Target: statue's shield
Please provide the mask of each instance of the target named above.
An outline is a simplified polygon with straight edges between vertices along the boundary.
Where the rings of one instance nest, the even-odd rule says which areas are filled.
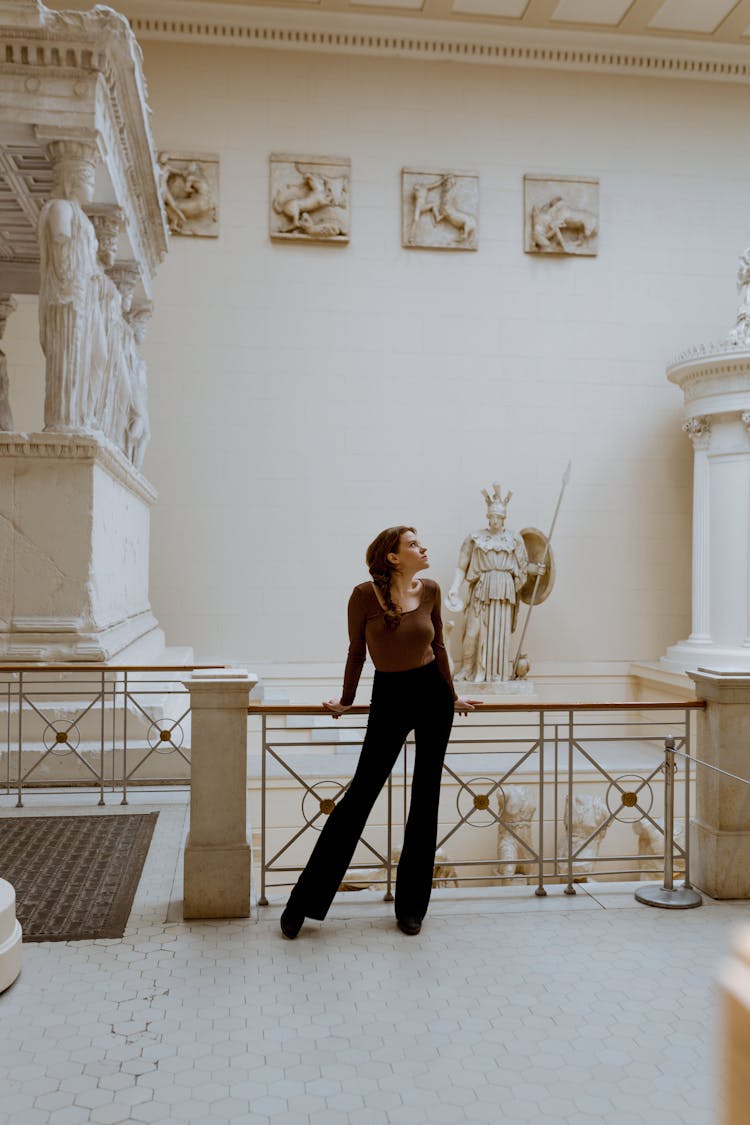
[[[538,605],[545,601],[553,588],[555,577],[554,557],[546,535],[538,529],[533,527],[521,529],[520,533],[525,545],[530,563],[544,563],[546,567],[545,573],[540,576],[534,598],[534,590],[538,577],[534,574],[528,574],[526,581],[519,591],[519,597],[522,602],[531,605],[533,597],[534,604]]]

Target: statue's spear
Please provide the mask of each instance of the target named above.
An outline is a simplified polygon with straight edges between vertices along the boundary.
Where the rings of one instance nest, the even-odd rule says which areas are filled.
[[[541,565],[545,565],[548,557],[551,542],[564,493],[570,479],[572,462],[569,461],[563,474],[560,492],[554,512],[541,561]],[[535,603],[542,574],[537,572],[529,606],[513,663],[512,679],[517,678],[517,667],[531,615]]]

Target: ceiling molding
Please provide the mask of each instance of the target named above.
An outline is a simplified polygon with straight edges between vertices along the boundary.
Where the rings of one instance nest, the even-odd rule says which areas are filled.
[[[535,67],[745,83],[750,81],[750,45],[688,38],[675,39],[579,30],[521,27],[509,25],[363,12],[311,10],[309,2],[295,8],[216,3],[205,0],[178,3],[174,0],[120,0],[118,5],[140,40],[159,40],[269,49],[331,52],[520,67]]]

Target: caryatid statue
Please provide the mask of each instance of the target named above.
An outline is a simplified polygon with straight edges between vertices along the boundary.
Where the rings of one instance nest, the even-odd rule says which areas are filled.
[[[99,397],[107,359],[107,344],[100,304],[103,273],[97,259],[97,243],[93,225],[82,209],[92,201],[97,154],[94,145],[76,140],[61,140],[49,143],[48,150],[54,177],[51,197],[42,210],[39,225],[41,287],[39,298],[40,341],[46,360],[46,384],[44,413],[45,431],[72,432],[97,427],[93,406]]]
[[[520,603],[537,604],[544,600],[552,586],[552,558],[546,536],[533,527],[516,532],[506,528],[507,507],[513,492],[503,495],[499,484],[494,483],[492,494],[482,489],[487,505],[487,527],[469,534],[462,544],[455,576],[445,599],[446,608],[454,612],[465,611],[461,656],[454,677],[457,681],[467,681],[475,684],[500,682],[522,677],[528,670],[528,662],[514,661],[511,655],[511,638],[517,623]],[[463,582],[469,587],[465,601],[460,596]]]

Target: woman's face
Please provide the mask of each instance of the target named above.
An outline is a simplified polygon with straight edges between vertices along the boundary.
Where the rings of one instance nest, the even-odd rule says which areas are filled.
[[[387,556],[389,561],[395,569],[401,572],[410,572],[415,573],[430,566],[426,548],[420,544],[417,536],[414,532],[408,531],[401,534],[399,542],[398,552],[392,552]]]

